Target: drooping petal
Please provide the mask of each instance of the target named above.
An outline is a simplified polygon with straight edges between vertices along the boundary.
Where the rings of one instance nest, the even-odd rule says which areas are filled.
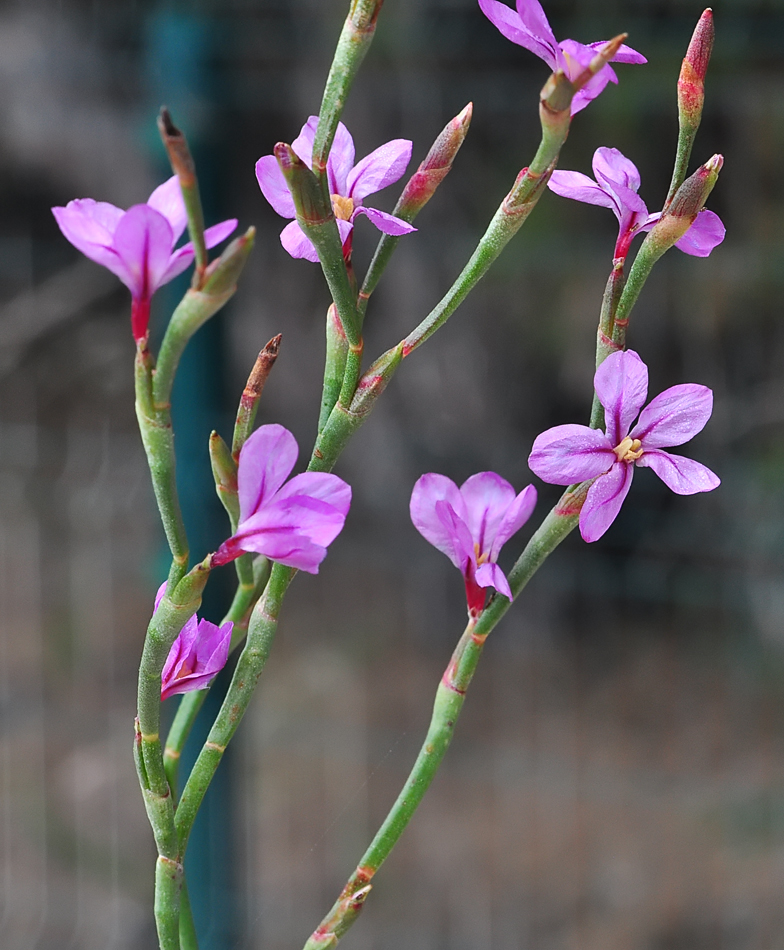
[[[703,257],[709,256],[713,249],[724,240],[726,230],[719,216],[707,209],[703,209],[698,214],[695,220],[684,236],[677,241],[675,245],[681,251],[692,256]]]
[[[514,599],[507,579],[504,573],[498,565],[494,563],[487,562],[479,566],[475,573],[475,581],[477,585],[482,588],[492,587],[510,600]]]
[[[548,183],[548,187],[557,194],[578,201],[608,208],[614,211],[619,220],[622,213],[620,206],[615,197],[597,183],[587,176],[579,172],[554,170]]]
[[[644,454],[637,462],[638,466],[651,468],[672,491],[680,495],[686,495],[713,490],[720,484],[720,480],[709,468],[694,460],[657,449]]]
[[[462,570],[465,555],[462,542],[456,532],[446,525],[435,509],[439,502],[446,502],[461,521],[466,522],[467,515],[464,501],[456,484],[448,477],[435,473],[429,473],[420,477],[413,488],[410,503],[410,514],[413,524],[423,537],[449,558],[455,566]]]
[[[344,526],[346,515],[333,506],[318,499],[306,496],[298,496],[280,500],[273,498],[248,519],[240,522],[236,537],[243,549],[259,551],[274,559],[280,559],[260,546],[248,547],[248,540],[258,536],[261,545],[266,536],[283,531],[325,549],[337,536]]]
[[[634,469],[632,464],[616,461],[610,471],[598,478],[589,489],[580,515],[579,524],[581,535],[586,542],[597,541],[608,529],[616,517],[631,485]]]
[[[616,148],[606,147],[598,147],[593,156],[592,166],[598,182],[601,179],[619,184],[634,191],[638,191],[641,183],[640,175],[637,167]]]
[[[532,514],[537,502],[537,491],[533,485],[529,485],[519,493],[509,506],[497,531],[490,550],[490,559],[493,563],[497,558],[503,545],[525,524]]]
[[[365,157],[348,173],[346,181],[347,195],[359,200],[379,191],[400,179],[404,173],[411,157],[413,142],[403,139],[397,139],[388,142],[376,149]]]
[[[168,221],[172,230],[173,243],[177,242],[186,228],[187,222],[187,214],[181,190],[177,176],[174,175],[155,189],[147,200],[147,204],[163,215]]]
[[[467,524],[462,518],[458,516],[452,506],[444,500],[439,500],[435,507],[436,514],[444,526],[452,542],[453,547],[452,554],[448,555],[468,579],[476,563],[476,555],[472,536]]]
[[[305,472],[294,477],[279,489],[274,497],[274,501],[278,502],[298,496],[306,496],[317,499],[330,505],[346,517],[350,507],[352,492],[350,486],[339,477],[331,473]]]
[[[587,82],[573,97],[570,111],[572,116],[583,110],[587,105],[601,94],[609,82],[617,84],[618,80],[617,75],[610,65],[606,65]]]
[[[286,251],[294,258],[303,258],[312,262],[318,263],[319,258],[315,247],[302,230],[296,221],[293,221],[284,228],[280,235],[280,241]]]
[[[294,466],[298,455],[298,447],[294,436],[281,425],[271,424],[259,427],[246,441],[240,453],[238,468],[238,493],[240,505],[240,523],[242,524],[258,511],[260,507],[274,495],[283,484]]]
[[[144,203],[131,207],[119,221],[114,237],[114,248],[125,264],[133,280],[131,291],[134,296],[142,298],[151,296],[160,284],[170,262],[173,244],[172,229],[167,219],[157,211]]]
[[[167,267],[159,281],[159,286],[166,284],[185,270],[192,263],[194,256],[193,245],[189,242],[175,251],[171,256]]]
[[[277,161],[274,155],[267,155],[260,158],[256,163],[255,170],[258,183],[263,195],[277,213],[285,218],[294,218],[296,214],[294,202]]]
[[[524,23],[520,15],[498,0],[479,0],[479,5],[483,13],[506,38],[532,52],[545,62],[554,71],[557,67],[555,48],[555,40],[551,33],[546,37],[529,29]]]
[[[103,220],[92,216],[92,207],[101,204],[90,199],[78,199],[68,203],[67,207],[53,207],[52,212],[63,234],[69,242],[88,258],[105,267],[117,276],[132,292],[135,285],[133,276],[125,263],[112,246],[115,225],[109,233],[104,222],[109,215],[102,216]],[[110,205],[106,205],[119,213],[118,222],[125,212]]]
[[[227,219],[222,222],[206,228],[204,234],[205,244],[208,249],[213,248],[227,238],[236,228],[238,223],[238,219]]]
[[[617,459],[606,433],[576,424],[568,424],[552,428],[539,435],[535,440],[528,461],[530,469],[545,482],[560,485],[568,485],[590,479],[607,472]]]
[[[327,554],[327,548],[315,542],[300,529],[302,513],[297,505],[291,505],[286,512],[276,511],[274,521],[268,519],[264,508],[248,522],[247,532],[242,524],[235,540],[242,550],[263,554],[270,559],[310,573],[318,573],[318,567]],[[339,514],[334,511],[335,525],[339,531],[338,522]]]
[[[509,507],[515,499],[515,491],[510,483],[494,472],[482,472],[472,476],[463,483],[459,490],[465,504],[466,521],[474,544],[478,545],[479,553],[489,555],[499,528]]]
[[[596,371],[594,379],[594,388],[601,403],[605,410],[606,432],[611,446],[615,447],[625,438],[632,423],[638,414],[646,399],[648,386],[648,369],[635,351],[628,350],[614,353],[605,359]]]
[[[381,231],[385,233],[397,236],[414,232],[416,228],[404,221],[389,213],[381,211],[377,209],[360,206],[355,210],[354,215],[364,215]]]
[[[354,163],[355,155],[355,148],[353,138],[344,124],[339,122],[328,158],[327,165],[330,193],[345,196],[349,195],[347,180]]]
[[[703,429],[711,415],[713,404],[713,394],[709,388],[698,384],[679,384],[664,391],[654,398],[643,411],[637,424],[629,435],[634,439],[640,439],[644,450],[681,445],[688,441]]]

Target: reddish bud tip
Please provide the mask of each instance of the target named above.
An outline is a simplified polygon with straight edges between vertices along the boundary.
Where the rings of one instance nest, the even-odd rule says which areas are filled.
[[[700,122],[704,101],[704,82],[714,42],[713,12],[709,8],[704,11],[695,29],[683,62],[677,85],[679,114],[681,123],[696,127]]]
[[[712,8],[707,8],[700,17],[695,29],[688,48],[684,63],[689,65],[699,80],[704,80],[713,48],[715,34]]]

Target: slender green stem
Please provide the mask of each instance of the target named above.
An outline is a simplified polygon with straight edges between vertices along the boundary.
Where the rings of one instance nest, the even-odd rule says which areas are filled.
[[[155,882],[155,895],[154,910],[160,950],[180,950],[180,897],[183,879],[183,867],[181,862],[160,855],[156,861]]]
[[[618,258],[613,261],[613,266],[603,296],[597,336],[595,365],[597,369],[610,354],[622,348],[612,340],[613,331],[617,308],[625,282],[624,267],[624,258]],[[594,394],[590,422],[590,428],[601,428],[604,421],[604,410],[595,392]]]
[[[685,122],[682,117],[679,126],[679,133],[672,177],[664,209],[668,207],[677,191],[686,178],[690,159],[699,126],[699,117],[696,123]]]
[[[344,379],[348,347],[348,342],[338,314],[337,309],[333,303],[329,308],[326,321],[326,347],[324,377],[318,427],[318,433],[321,433],[339,397]]]
[[[187,881],[183,873],[180,897],[179,937],[181,950],[198,950],[198,940],[187,888]]]

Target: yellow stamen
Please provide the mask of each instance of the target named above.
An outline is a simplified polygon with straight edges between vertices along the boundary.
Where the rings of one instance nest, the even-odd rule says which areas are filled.
[[[176,675],[174,680],[178,680],[193,673],[195,666],[195,661],[192,667],[187,660]]]
[[[333,210],[337,219],[350,221],[354,208],[354,203],[352,197],[344,197],[334,193],[331,197]]]
[[[644,452],[639,439],[632,439],[627,436],[618,446],[613,449],[620,462],[633,462],[640,458]]]
[[[485,563],[489,561],[489,554],[485,553],[480,553],[479,545],[476,541],[474,544],[474,549],[477,565],[480,566]]]

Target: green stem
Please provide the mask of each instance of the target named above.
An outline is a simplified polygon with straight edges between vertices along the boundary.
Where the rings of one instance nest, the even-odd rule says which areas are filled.
[[[344,379],[348,349],[348,342],[335,306],[333,302],[328,309],[326,324],[326,347],[324,377],[318,427],[318,433],[321,433],[339,397]]]
[[[626,335],[631,312],[654,265],[663,255],[668,248],[651,240],[650,233],[643,242],[636,256],[622,291],[616,307],[612,330],[612,346],[618,351],[624,349],[626,344]]]
[[[613,267],[606,286],[603,297],[597,334],[596,353],[595,365],[597,369],[607,357],[621,348],[612,339],[617,308],[625,284],[624,265],[624,258],[618,258],[613,261]],[[604,419],[604,409],[594,391],[590,422],[590,427],[595,429],[603,427]]]
[[[155,882],[155,895],[154,910],[160,950],[180,950],[180,898],[183,879],[183,868],[182,863],[160,855],[156,861]]]
[[[687,177],[688,166],[697,132],[700,124],[698,119],[696,123],[686,122],[681,118],[679,125],[679,133],[673,172],[668,194],[664,206],[664,211],[668,208],[678,189]]]
[[[180,906],[179,935],[181,950],[198,950],[198,940],[192,913],[185,876],[183,874],[180,898]]]

